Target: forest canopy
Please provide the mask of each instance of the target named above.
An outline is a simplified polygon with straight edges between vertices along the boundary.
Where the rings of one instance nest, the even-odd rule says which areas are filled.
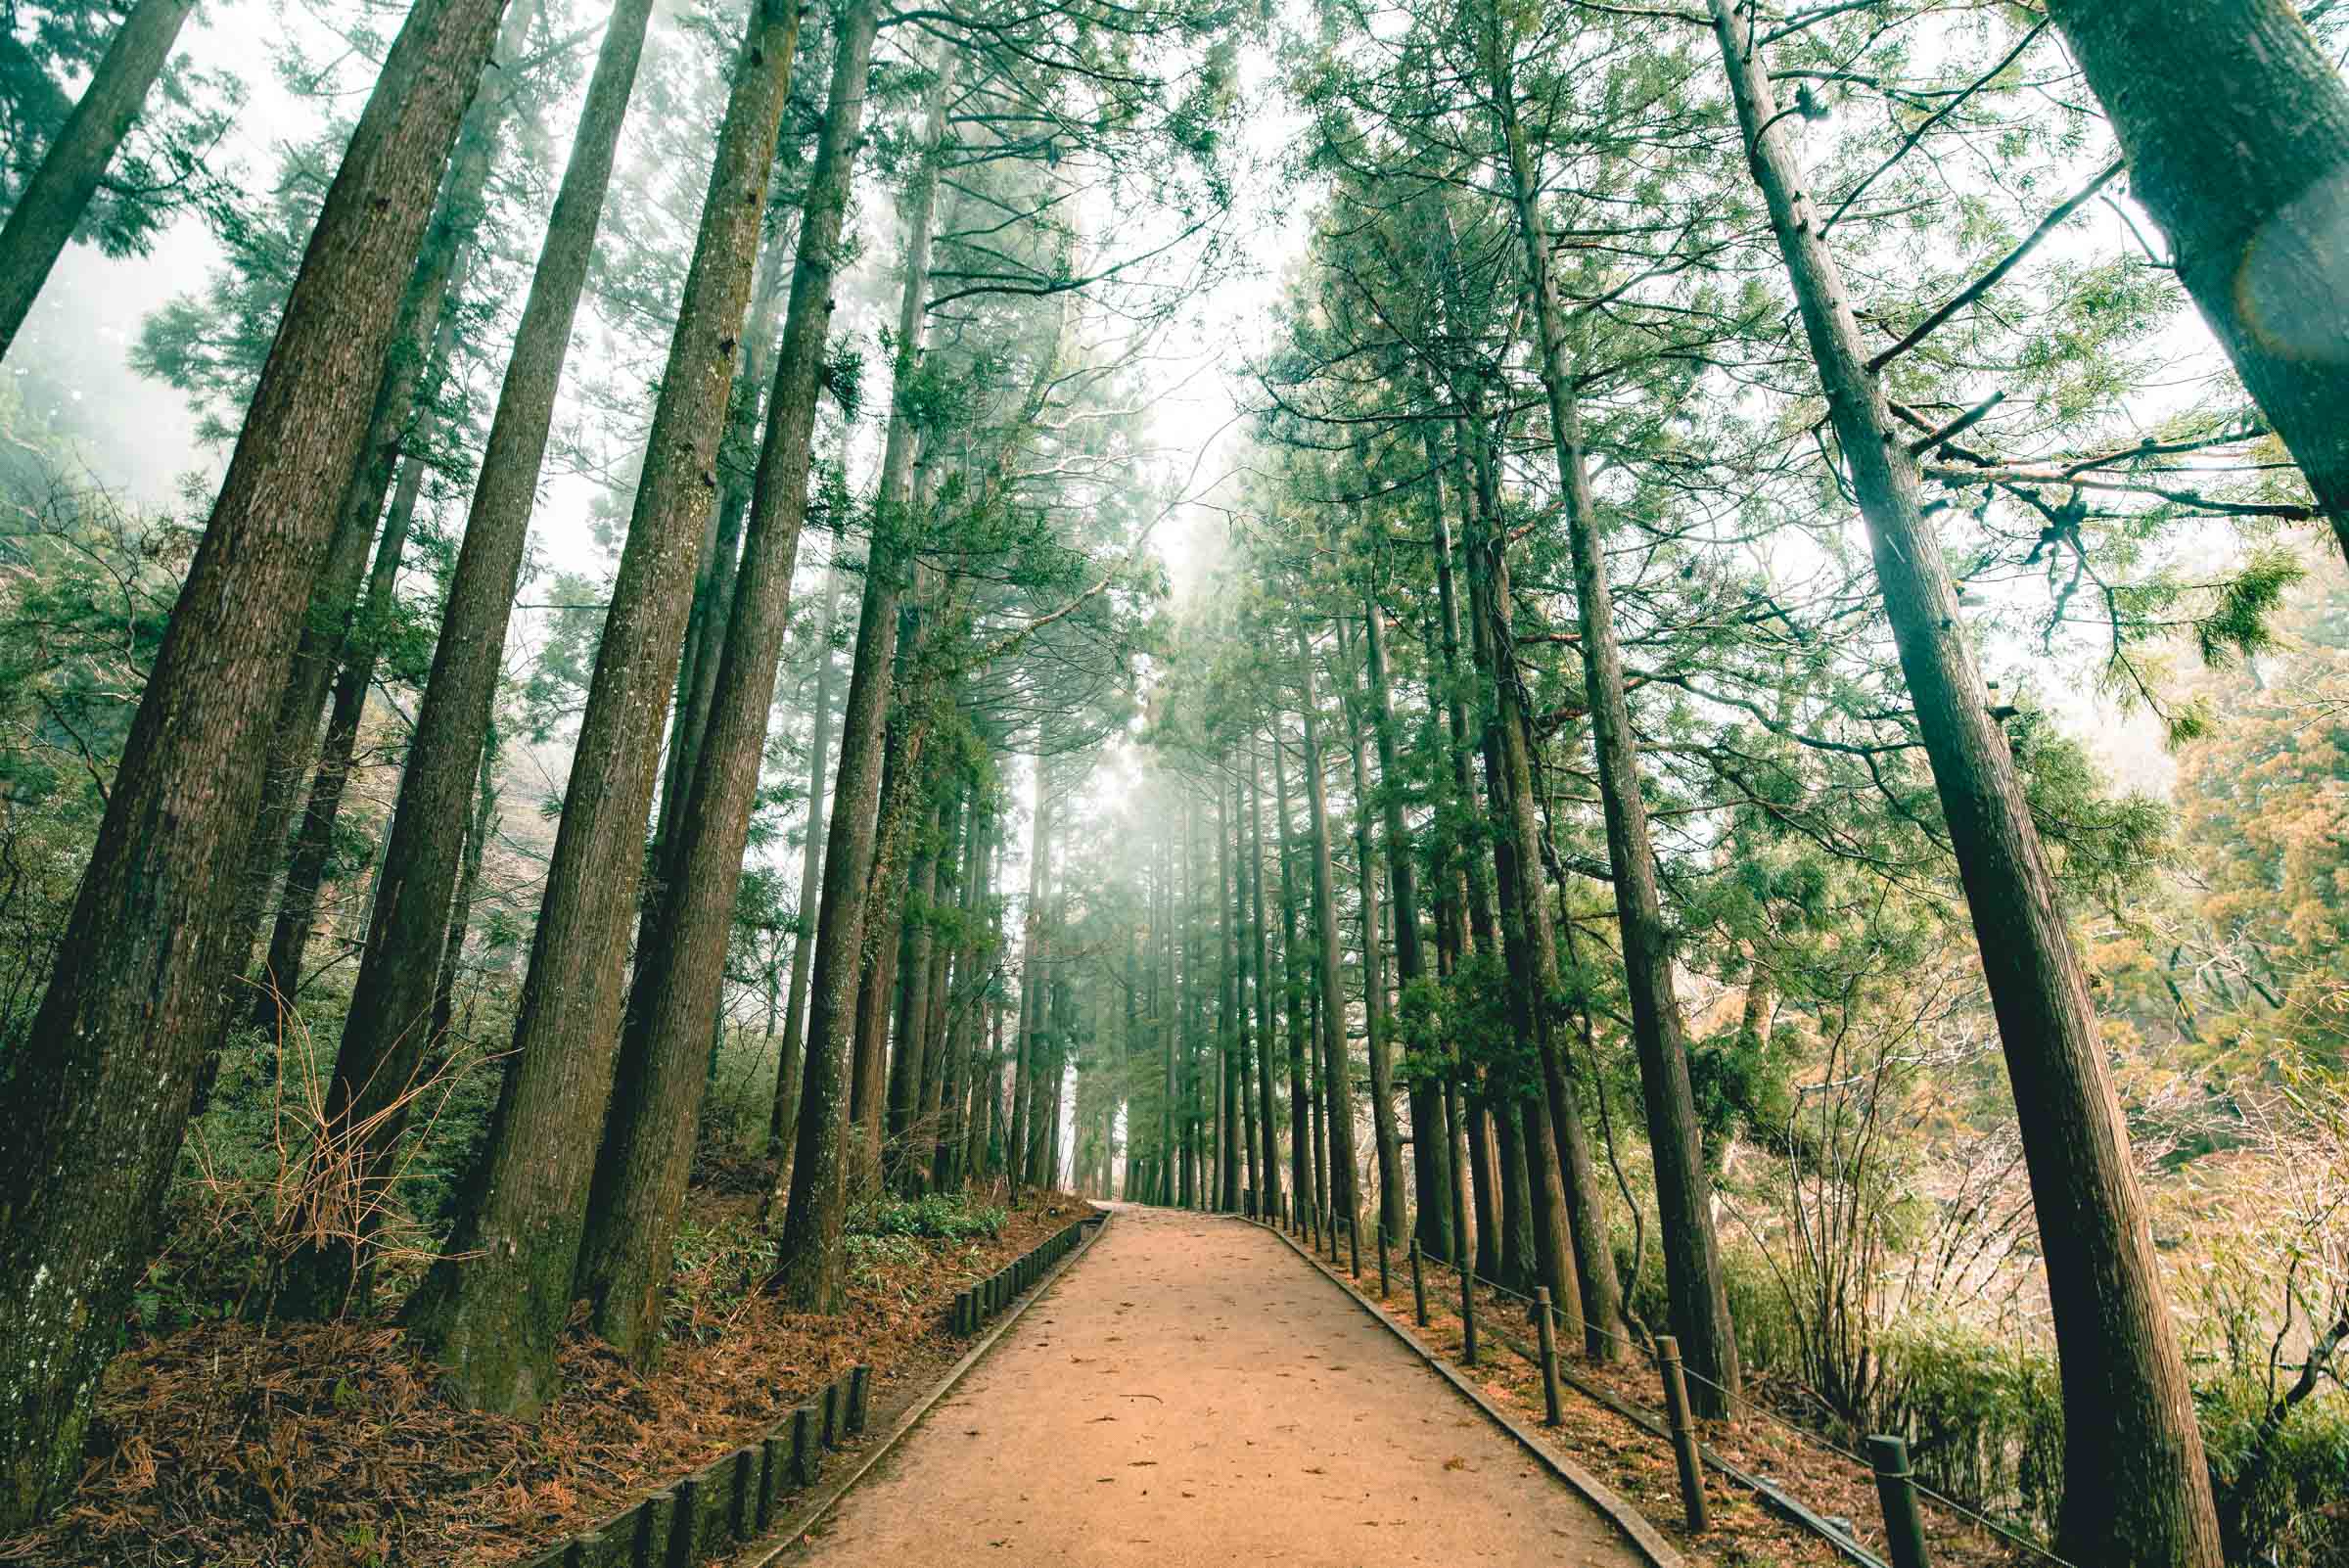
[[[2042,1558],[2142,1568],[2349,1561],[2349,275],[2338,191],[2349,158],[2348,12],[2326,0],[1049,0],[1042,4],[611,0],[13,0],[0,38],[0,1555],[62,1562],[126,1552],[135,1518],[89,1500],[138,1468],[132,1388],[207,1324],[264,1362],[325,1326],[367,1326],[445,1409],[559,1428],[590,1344],[636,1376],[784,1324],[851,1321],[924,1244],[998,1237],[1039,1191],[1257,1215],[1546,1294],[1564,1351],[1602,1370],[1675,1343],[1703,1420],[1783,1420],[1833,1446],[1901,1435],[1923,1482]]]

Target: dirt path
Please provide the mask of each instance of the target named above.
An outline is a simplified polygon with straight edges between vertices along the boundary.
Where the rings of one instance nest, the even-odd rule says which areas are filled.
[[[968,1568],[974,1564],[1236,1568],[1280,1564],[1358,1568],[1476,1563],[1570,1568],[1636,1568],[1639,1559],[1596,1512],[1536,1466],[1381,1328],[1271,1236],[1239,1222],[1156,1210],[1125,1209],[1086,1255],[787,1563]]]

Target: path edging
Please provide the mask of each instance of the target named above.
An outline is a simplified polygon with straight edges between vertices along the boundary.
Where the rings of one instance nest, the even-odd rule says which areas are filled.
[[[1048,1287],[1084,1256],[1109,1225],[1113,1210],[1100,1209],[1098,1221],[1080,1221],[1087,1232],[1078,1246],[1049,1269],[997,1316],[933,1388],[909,1405],[886,1433],[857,1455],[837,1480],[807,1495],[807,1500],[776,1524],[764,1537],[746,1545],[736,1560],[739,1568],[767,1568],[781,1560],[884,1458],[898,1447],[1030,1309],[1042,1299]]]
[[[1453,1390],[1477,1407],[1552,1475],[1602,1513],[1654,1568],[1687,1568],[1683,1558],[1645,1517],[1596,1478],[1539,1440],[1536,1435],[1506,1413],[1422,1341],[1346,1279],[1302,1246],[1276,1225],[1255,1221],[1241,1221],[1277,1237],[1405,1345]]]

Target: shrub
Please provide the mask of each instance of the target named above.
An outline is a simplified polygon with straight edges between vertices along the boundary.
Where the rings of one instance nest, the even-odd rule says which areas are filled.
[[[1009,1215],[1001,1207],[973,1207],[963,1194],[940,1192],[913,1199],[884,1198],[852,1214],[848,1224],[852,1233],[869,1236],[894,1236],[958,1240],[998,1236]]]

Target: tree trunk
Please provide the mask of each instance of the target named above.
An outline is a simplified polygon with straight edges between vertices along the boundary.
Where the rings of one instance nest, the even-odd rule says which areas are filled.
[[[318,767],[295,842],[251,1025],[268,1032],[278,1028],[280,1007],[290,1010],[299,992],[301,965],[315,921],[317,899],[332,852],[333,834],[350,774],[381,640],[394,611],[393,597],[414,515],[424,466],[410,458],[385,526],[340,675]]]
[[[808,805],[786,1019],[768,1132],[769,1155],[780,1165],[795,1139],[810,962],[820,890],[821,848],[825,833],[825,793],[829,780],[830,716],[835,681],[831,644],[842,596],[837,565],[827,573],[811,724]]]
[[[1275,1051],[1274,1001],[1264,871],[1265,851],[1261,761],[1257,735],[1252,730],[1249,748],[1249,875],[1254,940],[1259,1058],[1257,1079],[1262,1148],[1262,1194],[1268,1213],[1277,1212],[1280,1173],[1275,1093]]]
[[[702,742],[696,749],[664,884],[639,939],[634,976],[576,1268],[575,1291],[589,1300],[593,1329],[640,1367],[654,1359],[700,1104],[708,1082],[703,1053],[717,1020],[727,950],[780,660],[804,518],[818,389],[826,348],[840,241],[861,133],[869,54],[843,45],[834,66],[823,125],[801,226],[791,294],[748,527]]]
[[[890,1064],[887,1114],[887,1143],[901,1176],[915,1169],[901,1161],[918,1115],[921,1081],[928,1068],[930,968],[943,825],[936,807],[916,829],[919,840],[908,875],[897,943],[898,952],[895,1045]]]
[[[1287,1003],[1287,1057],[1290,1103],[1290,1166],[1292,1199],[1300,1222],[1314,1200],[1310,1124],[1312,1101],[1308,1084],[1306,974],[1298,947],[1299,900],[1294,867],[1293,821],[1287,785],[1283,742],[1276,715],[1270,733],[1281,891],[1283,987]]]
[[[969,1086],[972,1081],[972,1038],[978,1028],[986,985],[992,975],[978,930],[977,913],[991,900],[989,877],[994,826],[983,784],[975,779],[969,787],[967,844],[958,895],[960,938],[945,997],[950,1010],[939,1099],[939,1121],[931,1177],[933,1186],[949,1192],[964,1181],[963,1149],[967,1138]]]
[[[1255,1087],[1257,1058],[1254,1023],[1265,1012],[1266,992],[1261,961],[1262,910],[1250,915],[1250,854],[1248,808],[1242,798],[1250,783],[1239,774],[1236,751],[1232,756],[1232,836],[1234,847],[1234,918],[1240,925],[1236,1000],[1239,1036],[1237,1052],[1246,1185],[1261,1204],[1271,1166],[1261,1158],[1260,1124]]]
[[[1505,1270],[1497,1158],[1494,1144],[1493,1122],[1481,1092],[1473,1092],[1465,1107],[1466,1136],[1469,1153],[1469,1174],[1474,1203],[1475,1231],[1472,1268],[1486,1278],[1499,1278]],[[1464,1250],[1469,1238],[1462,1236]]]
[[[490,728],[506,635],[558,384],[650,12],[648,0],[631,0],[608,26],[503,384],[458,558],[450,577],[434,661],[407,755],[329,1093],[330,1135],[347,1143],[355,1128],[369,1130],[350,1151],[355,1180],[366,1181],[405,1130],[399,1102],[423,1056],[452,890],[459,874],[468,809]],[[287,1311],[321,1312],[340,1300],[354,1276],[349,1238],[328,1235],[296,1257],[280,1296]]]
[[[495,830],[498,818],[494,815],[499,793],[495,781],[498,745],[493,731],[484,750],[476,807],[465,843],[462,868],[453,902],[435,992],[432,1038],[445,1055],[445,1041],[453,1020],[454,994],[468,935],[472,909],[477,894],[488,836]]]
[[[1356,1190],[1352,1104],[1329,824],[1320,747],[1313,651],[1300,623],[1294,626],[1298,648],[1309,826],[1312,846],[1313,899],[1316,925],[1319,987],[1322,998],[1320,1037],[1327,1075],[1328,1145],[1332,1222],[1343,1229],[1359,1222],[1359,1207]]]
[[[458,341],[453,305],[469,273],[500,127],[513,95],[499,81],[498,61],[521,55],[535,7],[528,3],[507,15],[492,61],[465,115],[432,223],[403,296],[398,328],[383,368],[359,458],[342,482],[342,498],[324,566],[277,705],[254,828],[241,877],[243,946],[226,977],[232,986],[244,980],[270,910],[270,898],[318,737],[320,715],[353,625],[353,610],[387,493],[421,396],[441,377]],[[252,1024],[266,1031],[278,1027],[279,990],[263,983],[251,1004]]]
[[[941,1136],[941,1121],[949,1071],[958,1071],[950,1061],[961,1010],[952,1006],[950,986],[955,968],[967,972],[967,961],[958,962],[957,943],[942,940],[934,918],[926,998],[923,1009],[925,1035],[920,1082],[914,1101],[906,1165],[908,1179],[917,1191],[930,1186]],[[954,934],[966,930],[977,845],[975,833],[976,804],[969,789],[958,779],[942,817],[939,883],[934,893],[934,909],[947,908],[949,889],[955,913]]]
[[[911,569],[914,524],[909,505],[915,433],[902,405],[893,408],[884,454],[855,651],[843,717],[840,762],[823,870],[823,894],[813,958],[801,1116],[775,1286],[785,1303],[799,1311],[835,1313],[845,1305],[845,1273],[841,1239],[846,1223],[849,1063],[866,915],[867,883],[880,824],[882,756],[898,637],[899,601]],[[899,303],[896,391],[902,394],[918,362],[925,325],[930,220],[926,205],[908,234],[907,279]],[[873,0],[855,0],[843,22],[842,47],[869,56],[876,22]]]
[[[1865,365],[1834,258],[1820,238],[1749,30],[1729,0],[1708,0],[1755,173],[1767,202],[1869,537],[1880,588],[1942,803],[2005,1052],[2041,1232],[2064,1396],[2064,1494],[2056,1549],[2073,1560],[2206,1568],[2221,1562],[2220,1538],[2190,1386],[2164,1298],[2149,1227],[2090,1000],[2009,749],[1966,647],[1938,539],[1919,507],[1917,470]]]
[[[22,191],[0,234],[0,359],[2,363],[56,261],[71,238],[114,155],[139,115],[185,22],[195,9],[193,0],[139,0],[115,34],[88,84]]]
[[[357,457],[406,275],[429,217],[433,193],[497,27],[499,0],[419,0],[403,23],[325,199],[246,421],[133,723],[40,1011],[5,1069],[6,1130],[0,1132],[0,1348],[10,1368],[10,1397],[0,1404],[0,1533],[17,1533],[57,1503],[73,1479],[100,1371],[115,1347],[130,1289],[149,1260],[201,1063],[223,1014],[222,976],[236,949],[237,876],[250,841],[271,712],[333,530],[332,496]]]
[[[1361,712],[1348,671],[1344,690],[1355,783],[1354,828],[1360,898],[1362,966],[1381,1229],[1391,1244],[1401,1247],[1407,1220],[1403,1179],[1400,1130],[1394,1104],[1393,1021],[1387,1005],[1381,949],[1382,919],[1377,891],[1377,863],[1372,840],[1373,790]],[[1366,607],[1365,635],[1376,611]],[[1414,1137],[1414,1150],[1425,1148]],[[1390,844],[1391,853],[1403,853]]]
[[[1216,790],[1217,892],[1220,942],[1218,1159],[1218,1206],[1222,1213],[1237,1210],[1240,1179],[1239,1090],[1236,1052],[1245,1046],[1238,1013],[1241,1005],[1237,961],[1236,901],[1234,898],[1231,833],[1235,825],[1220,784]]]
[[[2344,555],[2349,555],[2349,288],[2343,281],[2341,170],[2349,164],[2349,92],[2289,0],[2051,0],[2047,8],[2110,119],[2128,161],[2132,195],[2170,239],[2178,275],[2252,395],[2303,471]]]
[[[1403,993],[1429,977],[1419,926],[1415,868],[1404,812],[1395,719],[1385,647],[1384,615],[1374,596],[1365,591],[1365,663],[1371,719],[1378,753],[1399,984]],[[1413,1150],[1413,1189],[1417,1236],[1424,1254],[1439,1259],[1451,1258],[1450,1197],[1453,1183],[1449,1142],[1443,1130],[1440,1090],[1424,1073],[1411,1073],[1407,1087]]]
[[[718,446],[720,495],[697,569],[693,605],[678,678],[657,819],[654,864],[669,877],[693,768],[703,743],[716,692],[722,648],[732,618],[745,524],[756,487],[756,472],[743,472],[743,461],[759,441],[761,410],[774,408],[765,389],[776,358],[776,332],[785,298],[783,262],[786,248],[782,234],[763,245],[745,331],[741,363],[728,403],[726,428]]]
[[[606,1105],[611,1097],[650,808],[704,522],[713,501],[716,443],[756,263],[779,117],[797,39],[796,10],[761,1],[741,50],[705,206],[589,691],[518,1010],[513,1052],[478,1193],[408,1312],[413,1334],[445,1366],[461,1403],[528,1418],[554,1394],[554,1343],[568,1315]],[[696,1054],[711,1036],[706,1025],[695,1038]]]
[[[1021,1182],[1033,1187],[1045,1181],[1044,1152],[1055,1130],[1046,1128],[1053,1022],[1050,1009],[1052,975],[1051,950],[1055,937],[1050,916],[1053,880],[1052,843],[1056,812],[1047,769],[1039,760],[1037,771],[1037,805],[1032,842],[1032,940],[1023,976],[1024,1000],[1033,992],[1025,1051],[1025,1103],[1018,1111],[1018,1124],[1023,1135],[1017,1154]]]
[[[1685,1040],[1671,971],[1608,599],[1579,438],[1570,373],[1535,180],[1518,119],[1514,83],[1496,26],[1493,75],[1518,236],[1535,303],[1541,378],[1545,389],[1574,553],[1584,662],[1646,1106],[1651,1135],[1675,1328],[1697,1386],[1693,1402],[1700,1414],[1729,1415],[1740,1387],[1735,1338],[1721,1281],[1708,1180],[1687,1075]],[[1613,1360],[1621,1343],[1621,1294],[1588,1143],[1547,998],[1559,990],[1555,937],[1543,888],[1543,840],[1531,770],[1531,721],[1515,668],[1504,550],[1493,536],[1489,605],[1501,712],[1498,726],[1514,847],[1516,897],[1526,945],[1536,1040],[1583,1295],[1586,1349],[1595,1359]]]
[[[1584,1337],[1589,1326],[1580,1263],[1604,1240],[1578,1234],[1564,1184],[1561,1134],[1580,1132],[1549,1113],[1544,1081],[1557,1049],[1548,1030],[1549,991],[1540,954],[1544,938],[1530,763],[1515,668],[1503,659],[1512,633],[1503,608],[1507,590],[1491,495],[1483,499],[1469,551],[1475,664],[1493,695],[1482,737],[1492,824],[1491,837],[1511,1031],[1532,1049],[1533,1076],[1512,1065],[1493,1064],[1486,1073],[1500,1127],[1504,1174],[1504,1222],[1512,1239],[1518,1234],[1505,1200],[1519,1198],[1512,1161],[1521,1161],[1526,1187],[1519,1207],[1539,1282],[1547,1286],[1573,1337]],[[1611,1260],[1601,1264],[1611,1278]]]

